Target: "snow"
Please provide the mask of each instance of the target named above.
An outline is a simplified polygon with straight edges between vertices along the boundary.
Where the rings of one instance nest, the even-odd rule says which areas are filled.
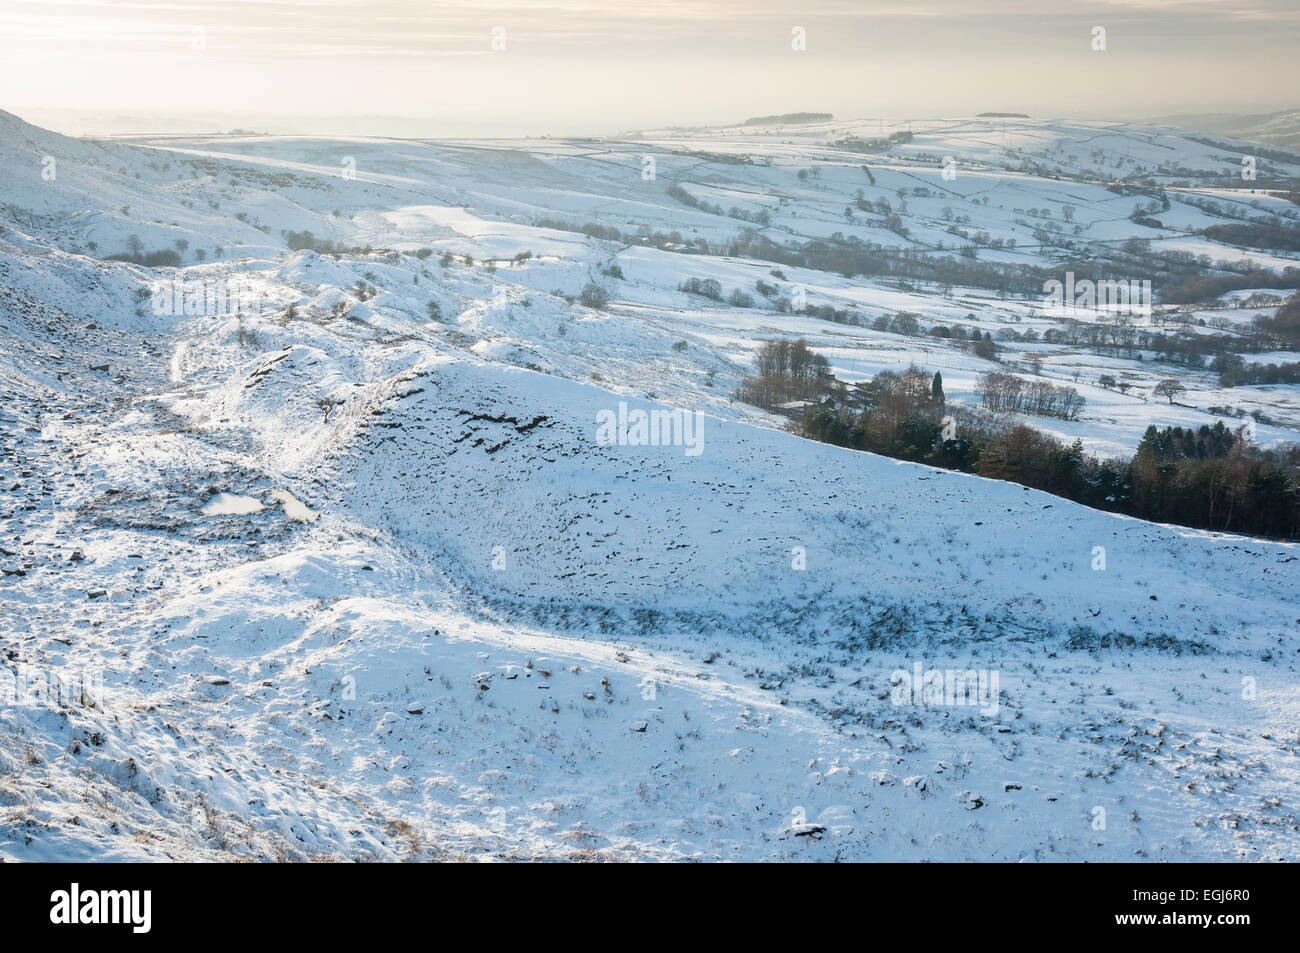
[[[683,207],[663,190],[690,169],[718,203],[779,208],[772,230],[797,241],[848,229],[841,212],[861,187],[871,201],[924,182],[943,198],[908,197],[913,239],[943,235],[940,207],[955,203],[975,227],[1033,242],[1014,209],[1073,203],[1090,238],[1130,238],[1132,202],[1101,185],[1135,165],[1218,171],[1220,152],[1171,127],[1027,120],[914,122],[915,140],[880,157],[844,153],[835,140],[899,130],[872,122],[640,135],[602,142],[415,142],[289,138],[89,142],[65,140],[0,113],[0,157],[14,170],[56,153],[59,177],[0,180],[0,454],[0,675],[95,687],[50,697],[0,696],[0,858],[7,860],[306,859],[1297,860],[1300,554],[1296,545],[1144,523],[1015,486],[803,441],[732,395],[763,340],[803,336],[849,381],[914,363],[942,373],[950,399],[973,404],[976,377],[993,366],[946,341],[872,330],[881,313],[990,330],[1052,327],[1039,301],[858,279],[726,257],[609,242],[535,225],[540,216],[726,240],[748,224]],[[1212,374],[1045,345],[1007,343],[1006,366],[1078,387],[1089,401],[1080,421],[1030,421],[1102,452],[1130,452],[1148,425],[1213,423],[1215,404],[1259,406],[1275,423],[1256,428],[1260,443],[1292,442],[1300,415],[1294,387],[1219,389]],[[861,314],[860,325],[713,302],[676,290],[690,276],[753,292],[758,279]],[[155,280],[218,282],[237,276],[253,286],[255,309],[155,315],[147,298]],[[620,409],[699,413],[700,446],[599,441],[598,419]],[[971,673],[998,687],[990,705],[916,703],[897,683],[921,671]],[[190,236],[182,269],[153,269],[89,256],[119,250],[136,233],[150,250]],[[289,251],[281,230],[305,230],[374,253]],[[1190,388],[1176,406],[1148,399],[1151,385],[1173,375]],[[590,280],[608,287],[612,305],[598,312],[572,300]],[[702,165],[688,150],[754,155],[760,163]],[[960,154],[964,172],[948,183],[928,155]],[[1101,373],[1134,381],[1128,396],[1096,386]],[[1021,170],[1026,156],[1072,179]],[[645,153],[657,156],[657,180],[640,178]],[[1178,224],[1213,220],[1189,204]],[[1032,247],[1005,255],[1044,262]]]
[[[219,493],[211,501],[204,505],[201,511],[205,516],[247,515],[258,512],[264,508],[262,503],[252,497],[223,493]]]

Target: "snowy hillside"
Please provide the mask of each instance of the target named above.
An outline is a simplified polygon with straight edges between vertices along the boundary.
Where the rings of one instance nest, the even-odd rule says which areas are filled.
[[[1176,127],[1011,119],[644,131],[615,140],[423,141],[242,137],[72,141],[1,114],[0,291],[0,675],[0,855],[0,859],[1293,860],[1299,858],[1300,546],[1119,517],[1024,487],[804,440],[736,393],[764,341],[803,338],[846,383],[916,364],[942,373],[950,402],[972,408],[989,361],[931,330],[959,324],[999,340],[1000,366],[1078,388],[1088,401],[1078,418],[1034,422],[1097,453],[1132,453],[1148,426],[1199,426],[1260,410],[1254,439],[1265,447],[1297,441],[1300,395],[1294,384],[1224,386],[1209,366],[1180,365],[1137,345],[1105,355],[1065,339],[1039,294],[894,273],[871,277],[754,256],[759,241],[812,256],[826,240],[898,261],[946,258],[1043,274],[1137,239],[1205,258],[1207,273],[1283,277],[1298,253],[1225,244],[1202,228],[1300,219],[1281,182],[1300,177],[1300,154]],[[1158,302],[1137,328],[1241,335],[1295,292],[1280,281],[1192,305]],[[640,414],[663,425],[664,440],[626,440]],[[720,299],[680,289],[691,278],[718,282]],[[1152,391],[1171,376],[1187,387],[1177,402]],[[1258,158],[1259,187],[1240,180],[1243,155]],[[926,696],[921,680],[936,671],[948,697]],[[180,264],[144,264],[144,255],[170,249]]]

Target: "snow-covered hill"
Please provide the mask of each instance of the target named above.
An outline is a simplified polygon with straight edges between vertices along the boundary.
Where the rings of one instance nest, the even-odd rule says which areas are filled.
[[[905,195],[911,243],[948,242],[943,207],[1026,243],[977,255],[1040,264],[1053,259],[1015,219],[1031,205],[1059,223],[1065,203],[1087,239],[1119,241],[1151,228],[1126,219],[1134,200],[1107,189],[1126,174],[1223,177],[1235,159],[1194,133],[1161,127],[1012,120],[912,124],[913,138],[872,159],[842,145],[881,134],[872,122],[655,134],[606,142],[442,143],[265,138],[94,143],[59,138],[0,114],[0,160],[21,172],[0,182],[0,675],[46,695],[0,698],[0,857],[7,859],[757,859],[1050,860],[1296,859],[1298,851],[1300,551],[1296,546],[1127,520],[1016,486],[802,441],[732,395],[762,340],[803,335],[847,378],[915,362],[942,369],[954,400],[971,395],[977,359],[941,342],[757,306],[728,306],[677,290],[686,277],[716,278],[728,292],[767,281],[872,318],[901,311],[985,329],[1052,325],[1037,303],[976,290],[869,281],[734,257],[707,247],[760,224],[681,203],[665,191],[675,183],[710,204],[769,213],[768,233],[804,242],[839,230],[881,235],[883,215],[848,223],[842,209],[919,186],[944,196]],[[1188,372],[1198,390],[1183,408],[1091,388],[1092,414],[1061,426],[1100,447],[1130,448],[1146,424],[1213,421],[1214,382]],[[607,438],[600,424],[644,413],[681,426],[653,446]],[[149,251],[187,240],[180,269],[100,260],[137,235]],[[935,698],[906,690],[914,673],[967,673],[979,692]],[[1260,440],[1288,440],[1292,387],[1257,391],[1279,424],[1259,426]],[[679,232],[668,242],[591,238],[554,221],[638,230]],[[1088,356],[1062,346],[1045,355],[1046,374],[1066,381]],[[1265,193],[1224,199],[1248,209],[1286,216],[1289,202]],[[338,255],[288,248],[289,230],[338,243]],[[610,307],[589,309],[574,299],[593,280],[611,290]],[[1198,228],[1216,217],[1188,203],[1176,219]],[[962,156],[956,180],[941,177],[943,155]],[[204,305],[154,307],[197,291]],[[1015,360],[1044,350],[1009,342]]]
[[[1230,135],[1236,138],[1283,146],[1294,150],[1300,143],[1300,110],[1295,109],[1257,115],[1212,114],[1188,115],[1169,117],[1168,122],[1213,133]]]

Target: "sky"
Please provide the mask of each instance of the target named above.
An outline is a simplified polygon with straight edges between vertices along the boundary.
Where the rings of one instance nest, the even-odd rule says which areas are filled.
[[[1300,2],[1296,0],[771,0],[18,0],[0,0],[0,108],[67,132],[209,131],[237,126],[261,131],[393,135],[576,135],[735,121],[757,115],[797,111],[831,112],[839,118],[920,119],[1012,110],[1037,116],[1127,119],[1195,112],[1270,112],[1300,103]],[[1104,30],[1104,49],[1095,49],[1097,27]]]

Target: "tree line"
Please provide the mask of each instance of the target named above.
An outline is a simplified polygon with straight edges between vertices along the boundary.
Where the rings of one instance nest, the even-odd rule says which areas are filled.
[[[976,389],[984,408],[997,413],[1025,413],[1074,420],[1087,402],[1073,387],[1056,385],[1044,380],[1031,380],[1000,372],[989,372],[979,378]]]
[[[1245,429],[1233,431],[1221,421],[1194,429],[1149,427],[1133,457],[1099,458],[1086,453],[1079,439],[1069,443],[998,413],[946,404],[941,375],[913,366],[902,372],[885,371],[851,386],[833,377],[804,341],[767,344],[759,353],[755,374],[743,380],[737,398],[791,415],[792,432],[817,441],[1025,485],[1101,510],[1202,529],[1284,539],[1300,539],[1300,445],[1267,450],[1252,444]]]

